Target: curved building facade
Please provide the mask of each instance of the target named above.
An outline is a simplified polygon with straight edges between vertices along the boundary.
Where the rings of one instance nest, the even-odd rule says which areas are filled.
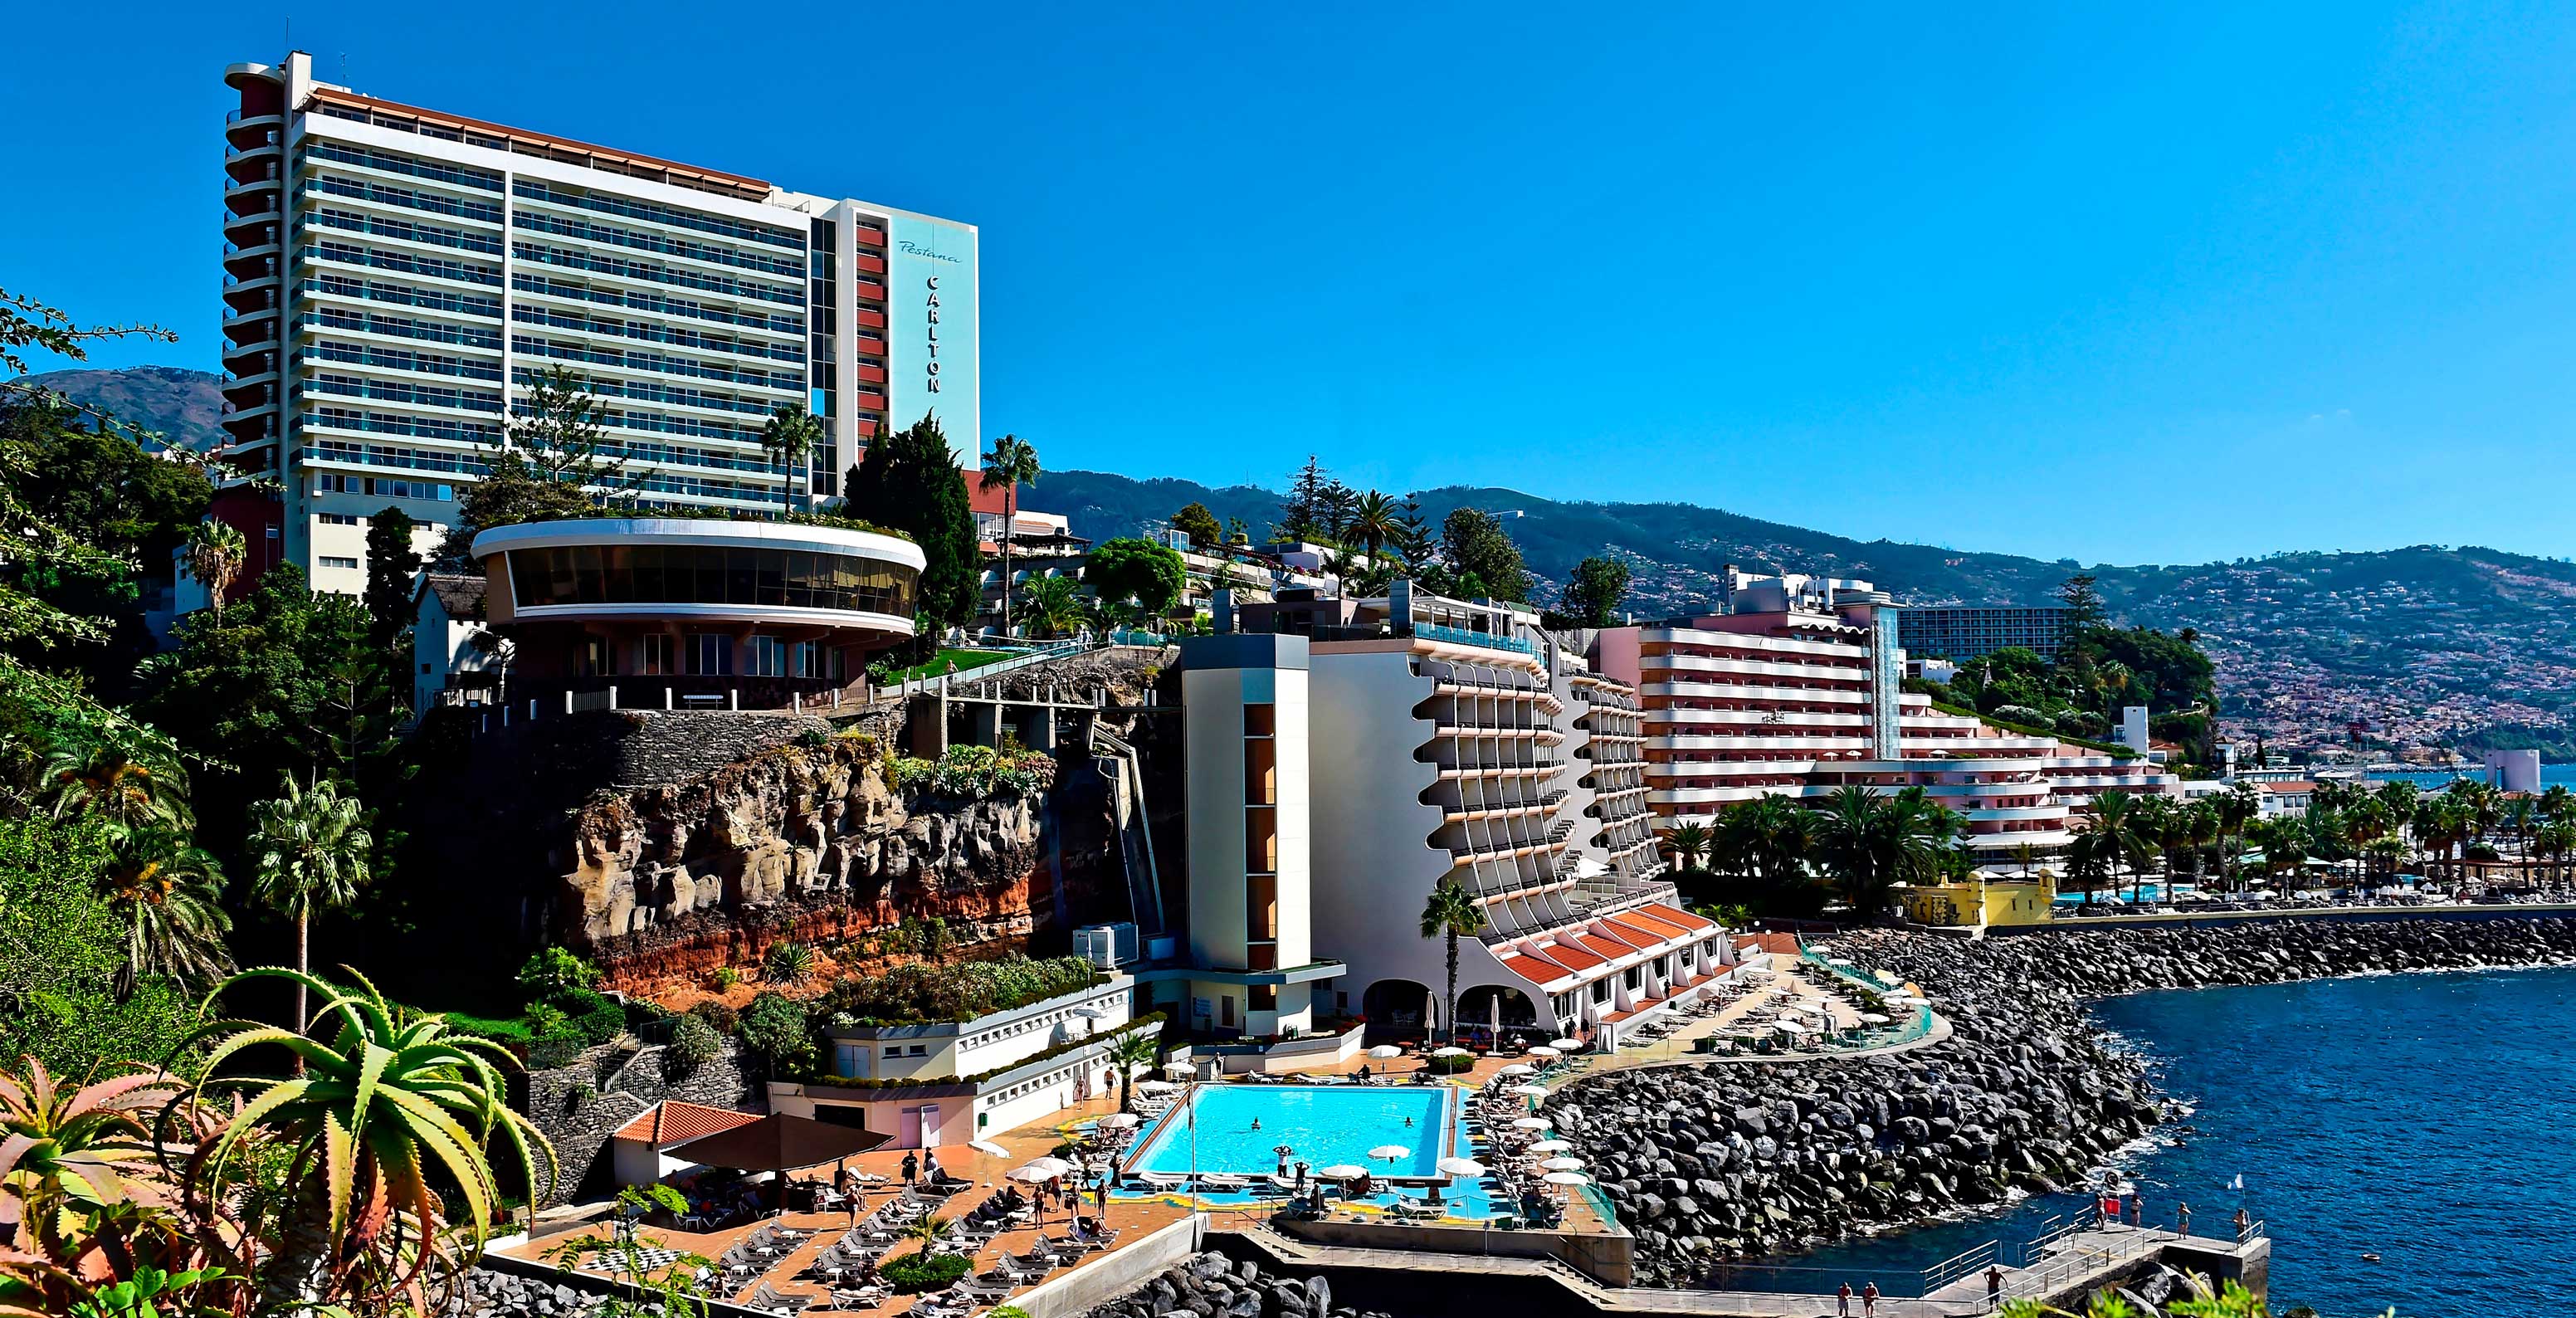
[[[860,677],[867,654],[911,638],[915,587],[925,560],[919,548],[898,537],[833,527],[693,519],[601,518],[521,524],[478,534],[472,552],[486,568],[485,621],[513,643],[513,680],[523,686],[599,689],[616,684],[643,694],[658,686],[675,695],[722,691],[737,702],[786,703],[785,695],[837,689]]]

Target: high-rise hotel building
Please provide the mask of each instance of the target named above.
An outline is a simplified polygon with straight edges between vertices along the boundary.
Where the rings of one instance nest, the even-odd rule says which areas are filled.
[[[225,125],[224,256],[226,430],[234,466],[283,487],[282,502],[233,488],[218,509],[253,539],[253,568],[284,560],[304,567],[317,589],[355,593],[364,586],[365,519],[389,504],[434,527],[452,522],[459,489],[477,479],[512,419],[526,414],[531,383],[553,366],[576,372],[604,408],[602,457],[623,462],[643,505],[664,510],[771,508],[835,496],[841,472],[878,427],[936,415],[960,444],[980,444],[976,228],[859,200],[801,194],[758,179],[365,96],[318,80],[301,51],[278,65],[234,64],[224,76],[240,100]],[[762,426],[779,406],[802,403],[825,423],[825,439],[786,472],[760,450]]]

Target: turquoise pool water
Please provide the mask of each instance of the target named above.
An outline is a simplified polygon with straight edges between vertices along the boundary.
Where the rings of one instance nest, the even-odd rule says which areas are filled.
[[[1363,1167],[1380,1176],[1436,1178],[1442,1134],[1449,1121],[1450,1087],[1203,1085],[1193,1088],[1188,1105],[1174,1105],[1149,1132],[1142,1152],[1128,1170],[1185,1176],[1192,1171],[1266,1177],[1277,1172],[1280,1145],[1291,1147],[1290,1162],[1304,1161],[1312,1171],[1342,1163]],[[1409,1149],[1407,1157],[1393,1160],[1369,1158],[1370,1149],[1393,1145]]]

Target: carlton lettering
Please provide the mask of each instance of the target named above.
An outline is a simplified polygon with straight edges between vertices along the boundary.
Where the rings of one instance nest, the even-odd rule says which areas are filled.
[[[926,314],[926,339],[928,358],[925,365],[925,393],[940,393],[940,365],[938,361],[938,330],[940,301],[938,296],[939,276],[930,276],[925,279],[927,293],[925,306]]]

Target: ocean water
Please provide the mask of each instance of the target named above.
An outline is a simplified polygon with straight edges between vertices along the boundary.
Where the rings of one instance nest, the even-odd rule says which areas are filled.
[[[2365,776],[2372,781],[2404,780],[2413,782],[2428,790],[2437,790],[2456,777],[2464,775],[2439,771],[2370,773]],[[2544,764],[2541,769],[2540,780],[2544,787],[2564,784],[2576,788],[2576,764]],[[2471,770],[2465,776],[2484,779],[2481,771]]]
[[[2274,1242],[2271,1293],[2275,1314],[2304,1302],[2326,1318],[2374,1318],[2392,1305],[2405,1318],[2565,1312],[2576,1294],[2576,969],[2396,975],[2137,995],[2097,1003],[2101,1019],[2151,1058],[2166,1089],[2194,1109],[2160,1146],[2123,1157],[2119,1169],[2147,1192],[2150,1215],[2169,1225],[2178,1200],[2193,1205],[2196,1230],[2219,1229],[2240,1204],[2269,1225]],[[2019,1241],[2085,1201],[2062,1195],[1931,1228],[1839,1247],[1796,1262],[1833,1270],[1917,1269],[1986,1240]]]
[[[1363,1167],[1384,1176],[1435,1177],[1454,1087],[1202,1085],[1194,1088],[1195,1148],[1186,1109],[1176,1106],[1162,1117],[1132,1169],[1179,1175],[1196,1171],[1272,1176],[1281,1160],[1276,1147],[1286,1144],[1292,1151],[1287,1157],[1316,1169],[1339,1164]],[[1407,1156],[1394,1160],[1369,1158],[1370,1149],[1389,1146],[1407,1148]]]

